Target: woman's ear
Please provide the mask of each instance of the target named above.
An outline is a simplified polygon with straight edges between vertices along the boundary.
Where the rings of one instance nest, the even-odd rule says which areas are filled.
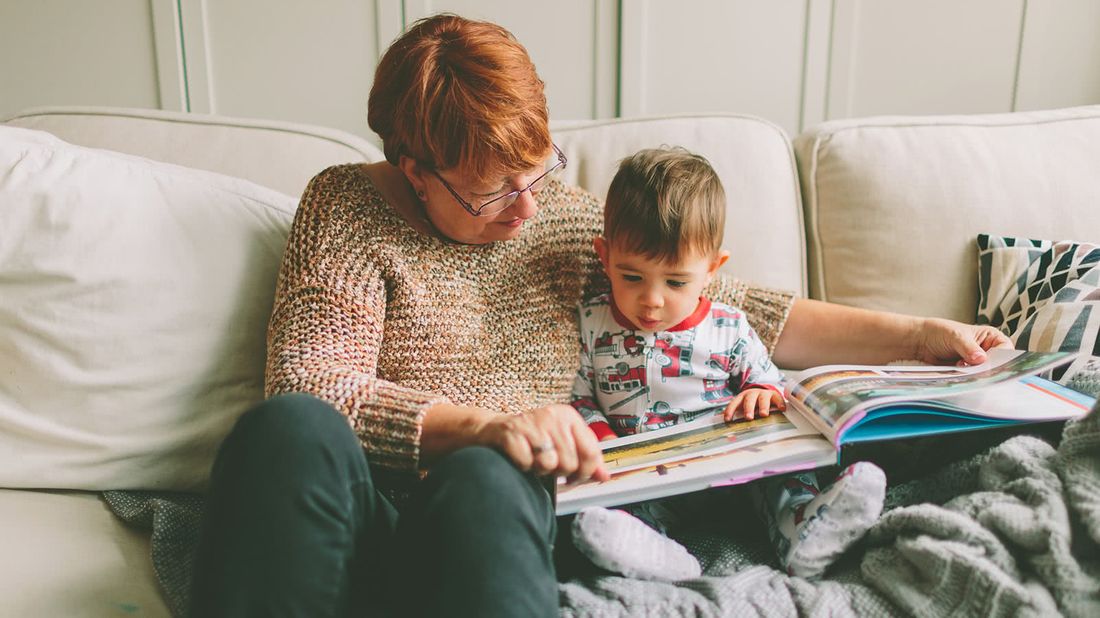
[[[595,250],[604,268],[605,272],[609,272],[609,248],[607,240],[601,236],[596,236],[593,240]]]
[[[412,187],[417,196],[423,201],[426,195],[427,177],[428,172],[419,162],[405,155],[399,157],[398,167],[402,172]]]

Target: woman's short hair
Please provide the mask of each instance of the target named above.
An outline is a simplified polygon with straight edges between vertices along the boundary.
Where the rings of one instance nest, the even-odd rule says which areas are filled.
[[[663,261],[672,261],[689,254],[710,255],[720,250],[724,234],[726,203],[724,189],[717,174],[705,158],[679,147],[664,147],[644,150],[622,160],[609,188],[604,212],[604,236],[610,244],[627,251]]]
[[[496,24],[471,20],[451,14],[441,14],[417,21],[389,47],[378,64],[368,102],[368,124],[382,139],[387,160],[396,165],[403,154],[438,170],[459,167],[481,181],[490,180],[490,176],[527,171],[545,162],[551,147],[545,89],[525,48],[507,30]]]

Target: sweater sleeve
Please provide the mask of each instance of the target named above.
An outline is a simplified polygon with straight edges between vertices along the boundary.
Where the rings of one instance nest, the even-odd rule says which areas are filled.
[[[438,394],[411,389],[377,378],[376,371],[386,309],[386,292],[379,268],[366,257],[366,248],[356,244],[353,200],[357,198],[340,183],[336,167],[315,176],[304,193],[292,225],[277,284],[273,314],[269,325],[266,382],[266,396],[292,392],[308,393],[326,401],[348,417],[372,464],[410,472],[418,468],[422,422],[428,407],[448,401]]]
[[[719,273],[703,293],[712,300],[738,307],[744,312],[750,324],[765,347],[769,355],[773,353],[795,299],[794,293],[788,291],[752,285],[743,281]]]

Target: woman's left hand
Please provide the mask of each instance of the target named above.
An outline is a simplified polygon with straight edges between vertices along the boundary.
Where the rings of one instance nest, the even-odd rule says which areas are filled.
[[[1004,333],[990,326],[970,325],[951,320],[936,318],[926,318],[920,322],[920,329],[917,334],[915,351],[916,359],[929,364],[937,364],[956,363],[962,365],[974,365],[984,363],[987,359],[986,351],[996,348],[1012,348],[1012,343]]]

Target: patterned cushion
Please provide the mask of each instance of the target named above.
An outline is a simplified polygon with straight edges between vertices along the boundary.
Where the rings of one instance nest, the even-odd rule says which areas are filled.
[[[978,235],[979,257],[979,302],[977,322],[999,328],[1010,337],[1018,349],[1042,351],[1078,351],[1084,353],[1074,363],[1054,373],[1054,379],[1095,396],[1100,392],[1100,245],[1081,242],[1062,241],[1058,242],[986,235]]]

